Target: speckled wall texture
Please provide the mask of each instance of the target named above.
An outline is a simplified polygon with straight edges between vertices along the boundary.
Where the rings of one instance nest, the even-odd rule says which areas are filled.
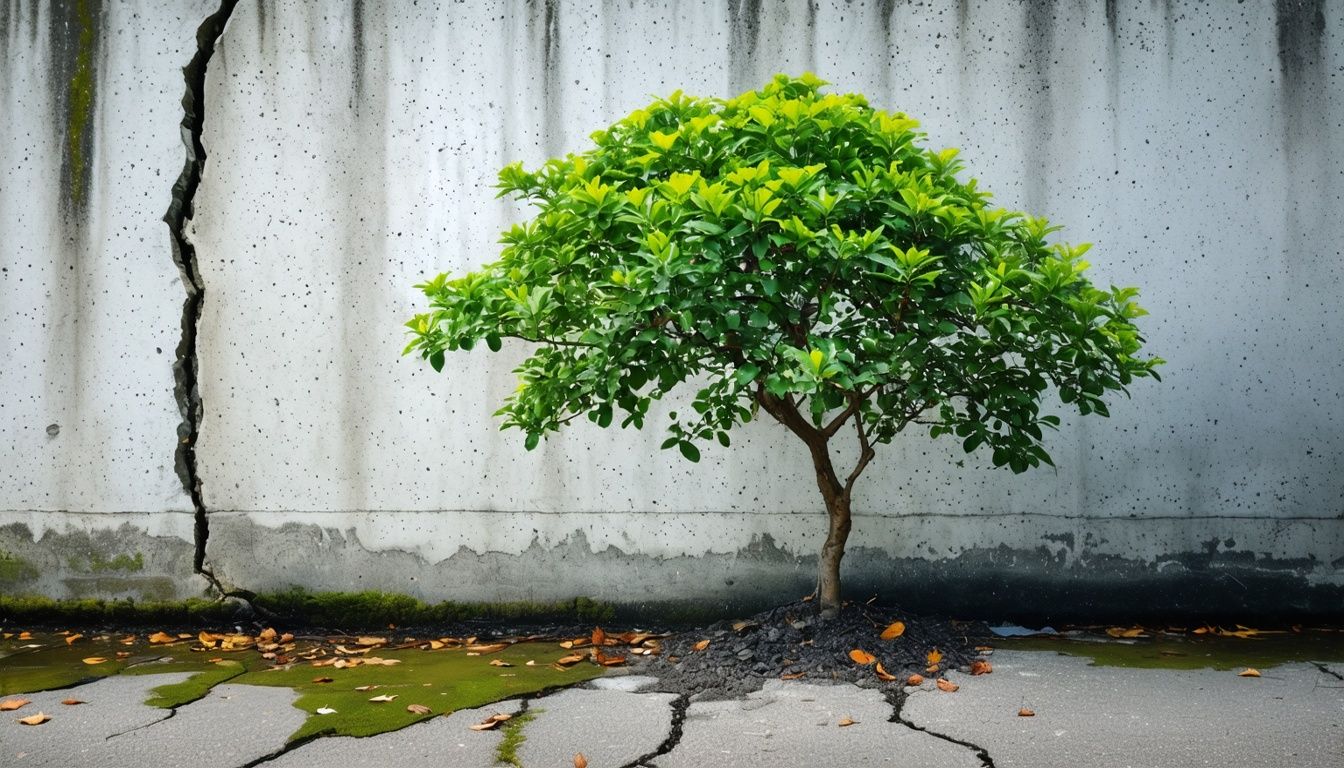
[[[201,414],[195,460],[208,527],[205,558],[224,581],[249,588],[380,588],[450,599],[593,597],[634,604],[703,597],[720,604],[775,601],[806,590],[824,530],[806,453],[778,426],[754,423],[732,449],[708,448],[699,466],[657,449],[665,435],[577,426],[531,453],[490,420],[522,351],[460,353],[440,375],[399,353],[419,278],[491,260],[499,231],[527,211],[493,196],[495,170],[584,147],[589,133],[672,89],[725,97],[761,85],[773,72],[811,72],[921,120],[932,145],[954,146],[1000,203],[1052,217],[1068,239],[1093,241],[1094,280],[1142,287],[1150,350],[1169,360],[1163,383],[1141,382],[1108,420],[1070,420],[1048,442],[1059,468],[1014,476],[917,433],[886,447],[860,483],[847,574],[855,590],[907,597],[918,584],[970,609],[1004,600],[1114,604],[1324,613],[1344,611],[1344,308],[1344,0],[1270,2],[781,0],[411,2],[240,1],[208,62],[201,142],[209,154],[185,234],[205,289],[195,340]],[[191,591],[196,508],[174,468],[182,419],[171,366],[182,335],[184,291],[164,217],[183,163],[181,67],[197,53],[197,27],[219,4],[0,0],[0,484],[0,551],[35,564],[11,590],[118,593]],[[144,574],[92,585],[64,553],[85,548],[102,558],[143,553]]]

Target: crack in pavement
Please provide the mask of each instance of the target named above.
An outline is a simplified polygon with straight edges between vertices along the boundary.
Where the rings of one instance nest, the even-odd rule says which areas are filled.
[[[105,741],[109,741],[114,738],[145,729],[167,721],[176,716],[178,707],[173,707],[166,716],[150,722],[119,732],[111,734],[105,737]]]
[[[893,712],[889,721],[963,747],[973,750],[985,768],[995,768],[995,763],[985,748],[970,742],[966,741],[919,726],[902,716],[903,705],[910,695],[898,688],[884,692],[884,696],[892,708]]]
[[[194,216],[194,204],[206,159],[202,138],[205,115],[205,75],[210,59],[238,0],[221,0],[219,7],[199,25],[196,35],[197,51],[183,70],[185,84],[181,133],[187,152],[183,170],[173,185],[170,205],[163,218],[170,230],[173,260],[179,271],[186,294],[183,305],[180,337],[173,366],[175,384],[174,393],[182,419],[177,428],[175,468],[184,489],[191,498],[195,515],[193,570],[204,577],[221,596],[237,596],[251,602],[251,594],[241,590],[227,591],[205,562],[206,543],[209,535],[207,515],[196,457],[196,446],[203,417],[203,406],[199,391],[199,361],[197,343],[197,329],[203,310],[205,291],[195,248],[187,236],[187,222]]]
[[[198,697],[169,708],[169,713],[163,718],[105,737],[105,741],[124,735],[157,725],[171,719],[177,715],[179,709],[203,700],[216,686],[224,684],[244,674],[247,670],[241,669],[236,673],[213,684]],[[129,669],[138,665],[130,665]]]
[[[1323,673],[1343,682],[1344,680],[1344,676],[1330,669],[1324,662],[1309,662]]]
[[[648,753],[625,765],[620,768],[657,768],[651,761],[669,753],[677,747],[683,735],[684,724],[690,702],[690,694],[683,693],[669,703],[672,713],[669,735],[658,747],[655,751]]]

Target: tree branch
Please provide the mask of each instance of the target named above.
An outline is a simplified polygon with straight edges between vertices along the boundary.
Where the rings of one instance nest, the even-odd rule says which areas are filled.
[[[856,481],[868,464],[875,457],[875,452],[868,438],[861,412],[855,420],[855,426],[861,449],[860,455],[853,469],[846,479],[844,486],[844,493],[847,498],[850,494]],[[855,396],[854,401],[863,402]]]

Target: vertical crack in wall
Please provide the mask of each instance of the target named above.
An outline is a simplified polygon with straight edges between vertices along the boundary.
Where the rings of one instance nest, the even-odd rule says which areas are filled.
[[[207,66],[215,51],[216,43],[239,0],[222,0],[216,12],[205,19],[197,29],[197,51],[183,70],[185,86],[181,132],[186,151],[185,165],[172,190],[172,200],[164,219],[170,228],[173,258],[179,269],[186,293],[181,320],[181,335],[174,364],[175,396],[183,420],[177,427],[176,472],[192,501],[195,515],[195,550],[193,566],[195,572],[204,575],[221,594],[226,593],[205,563],[208,523],[197,462],[196,447],[203,411],[198,385],[199,363],[197,343],[197,331],[204,304],[205,290],[195,249],[186,234],[187,223],[194,216],[194,198],[200,183],[206,156],[202,142],[205,113],[205,79]]]

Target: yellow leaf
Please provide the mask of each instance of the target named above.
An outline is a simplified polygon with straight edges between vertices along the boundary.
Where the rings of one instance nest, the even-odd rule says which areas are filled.
[[[489,662],[491,666],[502,667],[512,667],[513,665],[500,659],[494,659]]]
[[[84,637],[84,634],[73,634],[66,637],[65,641],[68,645],[72,645],[76,641]]]
[[[407,711],[415,714],[426,715],[431,713],[431,709],[425,705],[417,704],[411,704],[406,707]]]
[[[494,653],[506,649],[509,643],[496,643],[494,644],[472,644],[466,646],[467,651],[483,654]]]
[[[891,640],[899,637],[903,635],[906,628],[904,622],[896,621],[891,624],[881,633],[880,638],[883,640]]]
[[[1261,677],[1261,673],[1257,670],[1253,668],[1248,668],[1238,673],[1239,676],[1246,677]]]
[[[702,639],[693,645],[693,650],[697,652],[704,651],[708,647],[710,643],[710,639]]]
[[[876,664],[875,671],[877,678],[885,682],[889,682],[897,680],[896,676],[889,673],[885,670],[880,662]]]
[[[927,653],[926,658],[929,665],[938,665],[943,659],[943,655],[939,650],[935,649]]]
[[[370,698],[368,701],[378,703],[390,702],[396,699],[398,695],[381,695]]]
[[[16,698],[14,699],[7,699],[0,702],[0,711],[9,711],[16,710],[30,703],[30,700],[22,698]]]
[[[177,638],[174,636],[161,631],[153,634],[148,638],[150,643],[155,644],[166,644],[176,642]]]
[[[52,719],[44,713],[40,712],[36,714],[28,717],[18,719],[19,723],[33,726],[42,724]]]
[[[108,660],[103,657],[88,657],[81,660],[87,665],[96,665],[104,663]]]
[[[845,717],[838,722],[838,727],[846,727],[858,724],[859,721],[856,721],[848,717]]]
[[[387,644],[388,638],[378,637],[361,636],[356,638],[355,644],[359,646],[365,646],[369,647]]]
[[[876,661],[875,657],[867,652],[860,649],[854,649],[849,652],[849,658],[857,664],[862,665],[867,665],[872,664]]]
[[[581,662],[587,657],[581,654],[571,654],[556,660],[556,663],[562,666],[569,666]]]
[[[1106,630],[1107,634],[1112,637],[1129,639],[1142,637],[1144,630],[1140,627],[1125,628],[1117,627],[1111,627]]]

